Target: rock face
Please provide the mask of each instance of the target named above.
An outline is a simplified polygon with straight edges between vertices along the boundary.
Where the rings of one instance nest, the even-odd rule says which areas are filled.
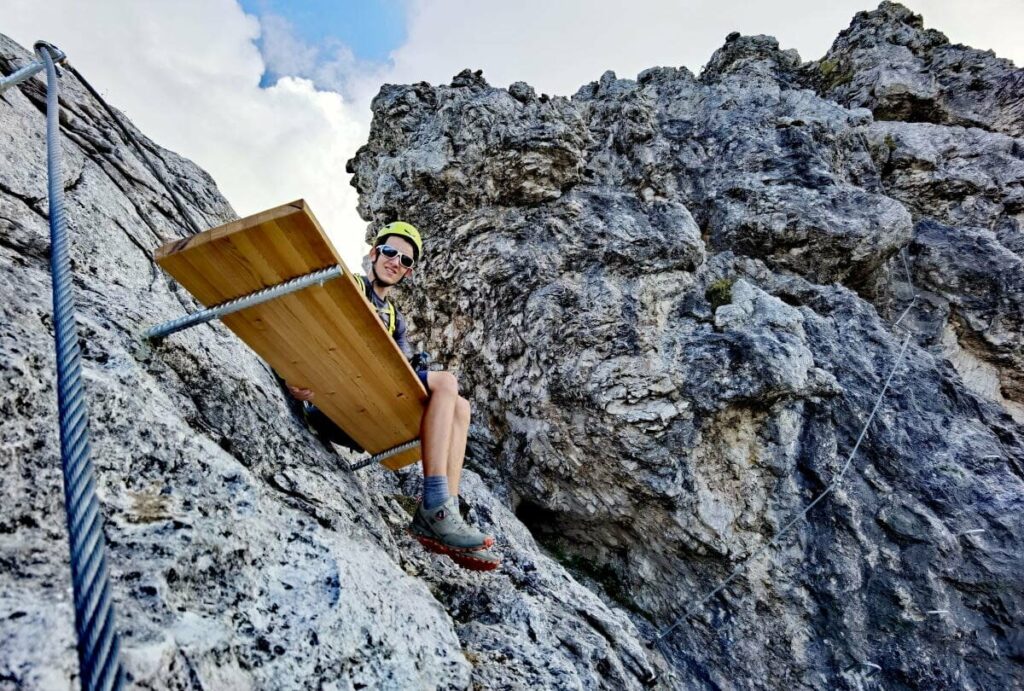
[[[131,689],[465,688],[469,687],[638,688],[666,663],[647,651],[626,614],[605,604],[544,552],[506,506],[471,473],[463,487],[481,522],[502,536],[507,561],[497,575],[463,572],[447,560],[430,558],[406,535],[408,496],[419,494],[416,471],[397,477],[376,469],[358,477],[341,470],[336,452],[323,448],[293,414],[268,368],[222,326],[203,326],[170,338],[156,350],[140,347],[141,329],[180,315],[195,304],[153,265],[152,249],[187,232],[168,195],[85,89],[67,74],[62,81],[64,178],[99,497],[106,517],[113,591]],[[0,519],[0,688],[55,689],[78,683],[57,431],[48,258],[44,85],[34,79],[0,98],[3,165],[0,169],[0,374],[5,385],[0,393],[0,489],[5,500]],[[197,223],[211,227],[236,217],[208,176],[197,167],[136,133],[175,186]],[[6,75],[32,59],[25,50],[0,35],[0,70]]]
[[[924,28],[922,17],[897,3],[883,2],[876,11],[858,13],[850,27],[841,33],[824,58],[808,66],[823,94],[846,106],[870,108],[878,120],[895,120],[976,127],[1017,137],[1024,135],[1024,74],[1008,60],[998,58],[994,53],[951,44],[941,31]]]
[[[651,638],[743,563],[749,572],[661,641],[682,687],[861,688],[878,680],[887,687],[1012,687],[1023,675],[1024,437],[1021,390],[1022,205],[1021,71],[990,54],[950,45],[903,7],[885,2],[877,11],[859,14],[822,61],[805,64],[770,37],[729,35],[698,78],[684,69],[654,68],[629,81],[608,73],[568,99],[539,97],[525,84],[492,89],[479,73],[463,72],[448,86],[385,86],[375,101],[371,139],[350,163],[364,216],[373,226],[400,216],[425,229],[428,255],[415,287],[403,296],[423,342],[454,370],[476,406],[472,462],[544,546],[607,599],[627,609],[642,632]],[[842,472],[908,334],[911,344],[843,481],[776,548],[760,551]]]
[[[539,96],[524,82],[499,90],[468,69],[447,86],[385,86],[375,100],[371,139],[349,164],[369,231],[400,216],[424,230],[429,254],[401,300],[422,345],[455,372],[475,408],[464,493],[478,522],[499,534],[506,563],[493,575],[470,574],[425,554],[403,534],[419,473],[348,475],[295,418],[267,368],[219,325],[195,328],[150,351],[139,348],[137,331],[192,307],[191,299],[152,266],[151,248],[187,233],[167,196],[87,94],[70,78],[63,93],[66,176],[96,459],[126,665],[136,688],[639,688],[654,676],[668,688],[1012,688],[1024,673],[1024,428],[1021,424],[1024,142],[1020,128],[1021,71],[994,56],[949,44],[901,6],[887,3],[856,18],[821,62],[804,64],[770,37],[730,35],[698,78],[684,69],[654,68],[629,81],[608,73],[570,98]],[[41,85],[37,80],[2,98],[4,168],[0,168],[0,279],[5,284],[0,349],[4,512],[0,516],[0,682],[19,688],[66,687],[76,668],[54,421]],[[234,216],[202,170],[145,140],[200,223],[213,226]],[[687,619],[678,618],[741,564],[747,572]],[[0,36],[0,68],[7,74],[29,55]],[[833,482],[836,488],[773,546],[781,531]],[[848,467],[859,437],[895,364],[892,384]],[[965,92],[956,65],[980,86]]]
[[[943,348],[971,388],[1002,403],[1019,422],[1024,422],[1024,238],[1024,140],[974,129],[942,127],[921,123],[887,122],[873,124],[865,133],[888,194],[910,208],[916,222],[913,242],[908,247],[912,280],[921,293],[925,308],[913,316],[921,345],[945,344]],[[865,289],[887,317],[906,306],[908,267],[895,260],[874,277],[874,285]]]

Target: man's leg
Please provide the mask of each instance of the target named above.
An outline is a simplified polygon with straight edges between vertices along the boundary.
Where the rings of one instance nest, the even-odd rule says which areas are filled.
[[[450,495],[459,495],[459,490],[461,473],[464,461],[469,427],[471,416],[471,407],[469,401],[459,396],[456,403],[451,435],[447,466],[447,472],[449,491]]]
[[[468,400],[459,397],[456,404],[447,469],[450,495],[458,495],[471,415],[471,406]],[[463,568],[490,572],[501,564],[501,556],[488,547],[484,549],[450,554],[451,558]],[[490,545],[493,541],[493,536],[484,536]]]
[[[426,412],[421,423],[421,440],[424,477],[437,476],[448,476],[449,454],[452,442],[455,414],[459,399],[457,378],[449,372],[438,372],[430,371],[428,375],[428,385],[431,393]]]
[[[453,374],[446,372],[428,372],[428,380],[431,396],[421,426],[421,446],[423,459],[424,489],[423,501],[417,510],[412,529],[420,541],[431,550],[451,554],[460,554],[468,550],[479,550],[493,545],[493,538],[466,524],[459,513],[457,504],[450,504],[458,492],[461,472],[464,460],[470,413],[469,403],[458,395],[458,382]],[[478,560],[486,559],[487,568],[491,568],[498,563],[491,554],[477,554]],[[469,568],[485,568],[473,563]]]
[[[471,413],[470,403],[458,394],[458,382],[455,376],[448,372],[428,372],[427,377],[431,396],[422,426],[424,477],[444,475],[448,478],[448,491],[450,495],[458,495],[461,473],[463,467]]]

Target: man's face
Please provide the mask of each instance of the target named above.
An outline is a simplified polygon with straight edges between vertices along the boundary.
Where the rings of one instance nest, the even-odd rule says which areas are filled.
[[[404,277],[413,273],[414,268],[406,268],[402,266],[399,255],[388,259],[381,253],[379,247],[374,247],[373,252],[374,266],[378,280],[388,285],[395,285]],[[386,239],[385,244],[389,245],[408,257],[414,257],[414,246],[410,241],[401,237],[391,236]]]

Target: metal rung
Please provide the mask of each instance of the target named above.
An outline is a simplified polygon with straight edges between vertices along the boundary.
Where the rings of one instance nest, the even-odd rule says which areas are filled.
[[[420,444],[420,440],[417,438],[368,457],[349,465],[349,470],[354,472],[370,465],[378,463],[391,457],[399,454]]]
[[[283,283],[256,291],[247,295],[227,301],[218,305],[175,319],[147,330],[142,336],[148,340],[158,340],[176,332],[214,320],[233,313],[297,291],[313,285],[321,284],[343,275],[342,266],[333,266],[291,279]]]

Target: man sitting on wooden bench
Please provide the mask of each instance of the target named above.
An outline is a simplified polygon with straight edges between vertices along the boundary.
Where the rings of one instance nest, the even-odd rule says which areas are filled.
[[[415,512],[410,529],[413,536],[428,550],[449,556],[461,566],[476,570],[492,570],[500,564],[500,558],[491,548],[495,539],[467,524],[461,516],[458,497],[460,478],[464,460],[471,412],[470,403],[459,395],[457,378],[449,372],[420,369],[416,372],[430,396],[421,425],[421,445],[424,481],[423,496]],[[407,357],[412,355],[406,336],[406,322],[389,298],[390,291],[407,276],[411,275],[422,253],[422,241],[418,230],[408,222],[396,221],[383,227],[376,235],[370,254],[371,277],[361,277],[367,297],[376,309],[387,329]],[[296,399],[312,402],[312,390],[288,385],[289,390]]]

